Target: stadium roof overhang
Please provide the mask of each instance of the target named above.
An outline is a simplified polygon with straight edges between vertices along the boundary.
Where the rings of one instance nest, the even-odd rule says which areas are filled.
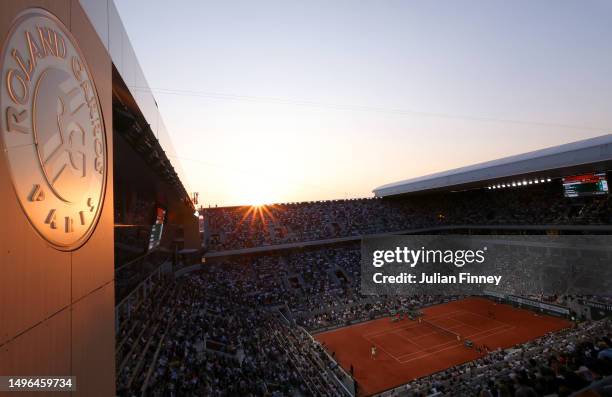
[[[507,182],[511,180],[527,179],[536,177],[555,178],[586,172],[612,169],[612,134],[593,138],[486,162],[388,184],[375,188],[372,192],[378,197],[382,197],[440,191],[463,190],[485,187],[490,184]]]
[[[113,125],[114,131],[123,136],[126,140],[148,165],[150,170],[156,174],[159,181],[164,181],[173,191],[179,201],[183,201],[190,208],[191,212],[195,211],[195,207],[188,194],[173,165],[142,113],[140,108],[114,66],[113,67]],[[134,171],[136,167],[132,170],[123,168],[122,172]]]

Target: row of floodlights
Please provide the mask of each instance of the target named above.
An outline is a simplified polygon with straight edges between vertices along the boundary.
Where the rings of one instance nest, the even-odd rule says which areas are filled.
[[[531,180],[527,180],[517,181],[499,184],[493,185],[488,186],[487,189],[491,190],[492,189],[500,189],[505,188],[525,186],[529,185],[536,184],[551,182],[551,178],[538,178]]]

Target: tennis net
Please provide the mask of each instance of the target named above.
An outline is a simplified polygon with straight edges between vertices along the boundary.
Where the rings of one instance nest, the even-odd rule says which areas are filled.
[[[424,319],[423,318],[422,323],[426,324],[431,328],[454,339],[460,340],[461,338],[460,334],[457,333],[440,326],[432,323]]]

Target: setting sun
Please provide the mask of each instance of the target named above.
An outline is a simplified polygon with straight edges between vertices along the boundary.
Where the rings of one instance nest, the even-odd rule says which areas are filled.
[[[278,200],[279,192],[273,185],[268,183],[262,178],[252,178],[243,186],[243,190],[241,193],[241,197],[245,204],[259,207],[265,204],[270,204]]]
[[[254,200],[250,200],[250,204],[255,207],[259,207],[263,206],[268,203],[262,199],[252,199]]]

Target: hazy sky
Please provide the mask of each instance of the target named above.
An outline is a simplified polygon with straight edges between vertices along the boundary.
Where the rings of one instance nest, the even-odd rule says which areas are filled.
[[[612,132],[612,1],[515,1],[329,1],[166,1],[114,0],[156,99],[187,177],[188,190],[200,192],[200,203],[226,205],[371,196],[371,189],[382,184]]]

